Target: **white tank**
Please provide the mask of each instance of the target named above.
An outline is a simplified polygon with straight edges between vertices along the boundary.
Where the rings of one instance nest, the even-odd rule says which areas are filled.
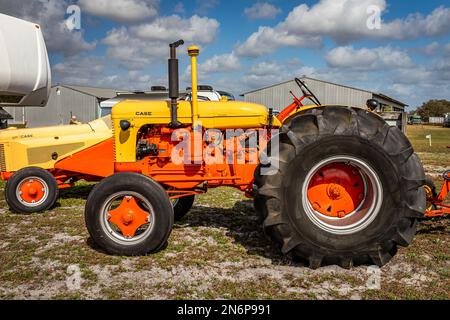
[[[46,47],[40,26],[36,24],[2,14],[0,14],[0,106],[45,106],[48,99],[51,87],[51,72]]]

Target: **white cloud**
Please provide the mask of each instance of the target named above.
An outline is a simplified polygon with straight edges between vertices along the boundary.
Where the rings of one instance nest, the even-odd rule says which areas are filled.
[[[446,84],[447,88],[447,93],[449,93],[450,95],[450,60],[445,58],[438,60],[435,64],[434,72],[434,76],[437,80],[438,81],[442,81]]]
[[[348,40],[360,35],[360,33],[365,33],[374,32],[366,27],[366,23],[368,19],[367,8],[372,5],[379,7],[382,12],[386,8],[385,0],[322,0],[311,7],[305,4],[299,5],[292,10],[284,21],[278,27],[294,34],[303,34],[312,35],[329,36],[339,42]]]
[[[127,90],[149,90],[151,83],[158,84],[167,82],[167,80],[163,81],[154,79],[151,76],[140,71],[117,72],[111,71],[105,60],[99,57],[89,56],[73,56],[60,63],[55,64],[52,69],[56,82],[63,84],[104,87]]]
[[[201,15],[205,15],[206,14],[213,9],[217,7],[220,3],[220,1],[218,0],[196,0],[195,3],[195,12],[196,12]]]
[[[426,16],[418,13],[409,15],[405,18],[388,21],[381,21],[380,29],[368,29],[367,22],[371,14],[367,11],[370,6],[375,6],[379,8],[381,14],[385,11],[387,6],[385,0],[321,0],[313,6],[302,4],[294,8],[285,19],[274,27],[260,27],[258,31],[249,36],[243,44],[239,44],[236,51],[243,56],[260,56],[274,51],[281,47],[289,46],[308,47],[316,45],[325,35],[341,45],[360,39],[377,39],[404,40],[425,37],[437,36],[450,33],[450,8],[438,7],[433,12]],[[283,41],[277,39],[281,38],[291,40]],[[314,42],[310,43],[313,38]]]
[[[419,106],[425,101],[432,99],[450,99],[450,62],[446,59],[440,59],[428,65],[418,65],[410,68],[390,71],[387,76],[388,82],[384,89],[387,94],[391,94],[402,101],[406,101],[412,108]]]
[[[144,84],[150,83],[151,79],[150,75],[146,74],[142,74],[140,71],[132,70],[128,72],[128,78],[129,78],[131,82],[136,83],[146,83]]]
[[[355,40],[366,37],[401,40],[417,38],[427,36],[435,36],[444,34],[450,32],[450,8],[440,7],[436,8],[428,17],[418,13],[409,15],[404,19],[397,19],[390,22],[384,21],[381,22],[381,28],[372,30],[367,27],[367,21],[370,15],[367,11],[369,6],[375,6],[380,9],[380,13],[384,12],[387,6],[385,0],[322,0],[311,8],[304,4],[298,6],[291,11],[285,21],[281,23],[281,27],[293,33],[328,36],[339,43]]]
[[[56,80],[58,83],[78,85],[93,85],[98,82],[98,78],[102,76],[105,70],[105,64],[101,58],[91,56],[87,57],[79,57],[76,56],[67,58],[62,62],[53,65],[52,70]]]
[[[292,68],[292,66],[287,63],[280,64],[274,61],[263,61],[253,65],[245,75],[239,80],[242,82],[242,86],[249,89],[255,89],[293,79],[295,77],[300,77],[304,75],[308,76],[312,76],[316,75],[317,71],[315,68],[307,66],[297,66],[297,68]]]
[[[153,61],[160,60],[167,57],[168,53],[168,43],[181,39],[187,42],[193,42],[203,44],[208,44],[214,41],[217,35],[219,24],[217,20],[204,17],[200,17],[195,15],[188,19],[183,19],[178,16],[174,15],[167,17],[161,17],[150,23],[146,23],[130,27],[125,27],[115,28],[109,31],[107,35],[101,42],[107,46],[107,52],[110,57],[119,61],[122,66],[128,69],[139,69]]]
[[[386,39],[401,40],[414,39],[424,37],[438,36],[450,33],[450,9],[442,6],[435,9],[431,14],[424,16],[419,13],[408,15],[407,19],[397,19],[389,23],[384,24],[380,30],[375,36]]]
[[[278,74],[283,69],[278,63],[271,61],[264,61],[259,63],[252,66],[249,71],[251,75],[252,74],[258,76],[262,76],[274,74]]]
[[[185,13],[185,10],[183,2],[179,2],[175,5],[174,9],[174,13],[177,14],[181,15]]]
[[[363,70],[378,70],[388,68],[399,68],[410,67],[412,63],[411,59],[406,52],[389,47],[367,48],[355,49],[351,46],[347,46],[343,47],[338,47],[333,49],[326,54],[325,58],[329,66],[336,68],[347,68]]]
[[[320,47],[322,44],[321,38],[312,36],[298,36],[277,28],[263,27],[259,27],[258,31],[252,34],[244,43],[240,44],[236,47],[236,53],[241,56],[256,57],[265,55],[273,52],[280,47],[286,46],[287,47]]]
[[[122,23],[132,23],[155,18],[158,14],[159,0],[79,0],[79,4],[84,12],[96,16],[105,18],[114,21]]]
[[[415,68],[411,68],[400,70],[396,70],[392,76],[390,80],[398,84],[409,85],[411,86],[429,81],[433,76],[433,72],[432,68],[424,66],[416,66]]]
[[[253,5],[253,6],[246,8],[245,7],[244,13],[248,18],[252,20],[261,19],[274,19],[277,15],[281,13],[281,9],[276,7],[269,3],[265,2],[258,2]]]
[[[241,64],[239,59],[234,52],[226,53],[227,54],[216,55],[199,64],[197,68],[198,72],[198,79],[201,81],[211,81],[214,74],[221,73],[228,73],[232,72],[239,71],[241,67]],[[181,76],[181,81],[187,83],[191,83],[191,67],[189,64]]]
[[[0,0],[0,6],[2,13],[40,24],[42,28],[48,51],[54,53],[61,53],[67,56],[75,55],[81,52],[95,49],[97,43],[93,42],[88,42],[84,39],[82,31],[69,31],[65,24],[64,18],[66,10],[69,4],[64,0],[39,0],[33,1],[19,0],[15,1],[5,0]]]
[[[240,62],[238,57],[233,53],[228,54],[216,55],[211,58],[200,64],[198,68],[200,72],[204,73],[227,72],[232,71],[236,71],[240,69]]]
[[[107,35],[102,41],[103,44],[107,45],[107,55],[111,58],[117,60],[118,64],[124,68],[130,70],[138,70],[154,61],[155,59],[162,58],[168,54],[168,49],[167,44],[158,43],[156,46],[154,42],[146,42],[139,38],[129,33],[128,29],[124,27],[110,30]]]
[[[433,56],[440,48],[440,46],[438,42],[433,42],[428,45],[424,47],[419,50],[420,52],[427,56]]]
[[[446,44],[444,48],[444,54],[449,55],[450,55],[450,43],[448,44]]]
[[[219,22],[217,20],[195,15],[188,19],[184,19],[176,15],[171,15],[173,16],[161,17],[152,22],[131,27],[131,32],[141,39],[163,41],[167,42],[182,39],[189,42],[194,41],[205,44],[209,44],[215,40],[219,26]]]

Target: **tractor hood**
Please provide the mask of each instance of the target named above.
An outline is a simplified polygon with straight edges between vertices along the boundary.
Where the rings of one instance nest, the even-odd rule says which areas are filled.
[[[10,129],[0,130],[0,168],[2,172],[13,172],[28,166],[35,166],[47,169],[51,169],[57,161],[105,140],[112,136],[110,115],[86,124],[43,127],[20,129]]]
[[[207,101],[198,103],[198,118],[204,128],[227,129],[239,129],[260,128],[268,124],[268,109],[264,106],[257,104],[239,101],[225,102],[224,101],[218,102]],[[113,107],[112,116],[115,128],[121,120],[128,120],[135,126],[140,127],[145,124],[158,124],[167,125],[171,120],[169,101],[149,101],[125,100]],[[187,101],[178,101],[178,121],[184,124],[192,124],[192,112],[191,103]]]
[[[32,139],[51,138],[57,139],[62,137],[69,136],[92,133],[92,132],[99,131],[111,130],[111,121],[110,116],[104,117],[85,124],[75,125],[64,125],[28,128],[8,128],[0,131],[0,143],[7,142]]]

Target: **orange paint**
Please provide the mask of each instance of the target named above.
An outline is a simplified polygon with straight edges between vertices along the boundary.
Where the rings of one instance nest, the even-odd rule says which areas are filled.
[[[444,203],[447,196],[450,192],[450,171],[447,171],[444,175],[444,183],[440,192],[437,197],[427,197],[427,201],[433,204],[433,205],[439,209],[433,210],[427,210],[425,213],[425,217],[431,218],[434,217],[438,217],[448,215],[450,215],[450,205]]]
[[[110,218],[107,220],[117,225],[125,237],[134,237],[138,229],[149,222],[150,213],[142,209],[137,203],[135,198],[130,196],[125,196],[120,205],[116,209],[109,211]]]
[[[308,187],[308,198],[313,208],[325,216],[342,218],[356,210],[364,200],[364,196],[365,188],[363,179],[360,173],[355,167],[342,163],[333,163],[325,166],[318,170],[312,178]]]
[[[13,172],[1,172],[1,179],[5,181],[9,180],[10,178],[13,174]]]
[[[45,186],[39,180],[33,179],[28,179],[24,181],[19,185],[20,195],[21,199],[26,202],[28,203],[32,203],[37,202],[43,199],[45,195]]]
[[[100,177],[106,177],[112,175],[114,172],[114,158],[113,139],[111,138],[107,140],[70,156],[56,163],[54,168],[57,169],[72,172],[82,175],[88,175]]]
[[[234,150],[227,150],[227,140],[223,139],[223,153],[218,158],[217,163],[208,164],[196,155],[187,159],[192,161],[187,164],[182,163],[178,164],[172,161],[171,156],[173,150],[179,142],[170,140],[172,133],[164,127],[155,127],[147,130],[140,135],[139,139],[146,139],[147,143],[156,145],[158,150],[158,154],[147,156],[135,162],[122,163],[118,162],[114,163],[115,172],[134,172],[146,175],[157,181],[166,187],[181,191],[185,193],[195,191],[194,189],[201,189],[201,192],[205,192],[206,188],[210,188],[222,186],[232,186],[244,191],[252,187],[254,172],[258,164],[257,157],[255,163],[251,163],[252,156],[259,151],[256,149],[238,149],[239,138],[234,137]],[[224,156],[230,153],[233,163],[228,164]],[[200,141],[203,145],[201,150],[205,150],[208,146],[206,142]],[[196,138],[192,137],[191,148]],[[200,160],[199,163],[194,163],[194,160]]]

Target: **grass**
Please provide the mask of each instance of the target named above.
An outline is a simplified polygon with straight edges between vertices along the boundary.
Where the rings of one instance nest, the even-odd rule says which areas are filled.
[[[366,284],[370,276],[366,266],[356,267],[348,270],[333,266],[312,270],[282,254],[264,235],[251,203],[239,191],[229,188],[214,189],[196,199],[194,207],[187,217],[175,224],[166,249],[151,255],[140,257],[120,257],[106,255],[93,244],[89,237],[84,224],[83,205],[93,185],[80,183],[74,188],[62,191],[57,207],[47,212],[29,215],[9,213],[1,191],[0,200],[0,294],[1,299],[180,299],[407,299],[449,299],[450,287],[450,240],[448,219],[434,219],[421,222],[412,244],[407,248],[401,248],[395,258],[381,270],[381,289],[370,289]],[[450,130],[436,127],[413,126],[408,130],[411,141],[423,161],[428,173],[437,173],[449,166],[449,150],[445,147],[450,141]],[[80,287],[70,287],[74,267],[78,270],[81,279]],[[429,149],[425,135],[432,133],[433,147]],[[438,174],[432,177],[437,184],[442,183]]]
[[[407,129],[407,135],[410,140],[415,148],[417,152],[426,152],[437,153],[450,154],[450,150],[446,147],[450,145],[450,128],[444,128],[439,126],[423,125],[410,125]],[[429,140],[425,137],[430,134],[432,138],[432,147],[429,146]]]

